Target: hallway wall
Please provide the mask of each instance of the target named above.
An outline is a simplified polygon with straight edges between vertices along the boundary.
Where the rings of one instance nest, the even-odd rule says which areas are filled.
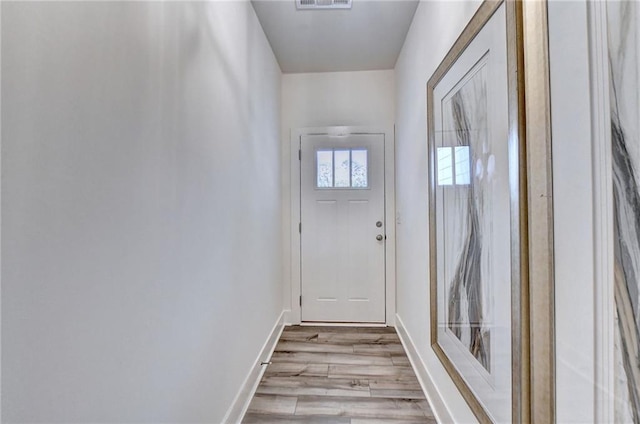
[[[220,422],[282,310],[280,143],[280,70],[249,2],[24,2],[2,3],[2,422],[120,422],[155,423]]]
[[[396,150],[397,268],[397,313],[421,357],[422,361],[446,406],[453,422],[462,423],[476,422],[475,418],[431,348],[430,343],[428,255],[428,212],[426,106],[426,83],[475,12],[480,2],[476,1],[434,2],[422,1],[418,8],[395,69],[396,88]]]
[[[603,370],[603,361],[612,360],[601,353],[614,348],[602,344],[610,334],[603,330],[605,318],[598,315],[602,300],[597,297],[604,291],[597,271],[603,259],[596,257],[596,237],[602,231],[593,213],[602,205],[593,187],[602,184],[594,170],[598,163],[595,157],[600,142],[592,105],[603,93],[592,93],[593,84],[590,78],[589,2],[580,0],[571,2],[550,2],[548,6],[550,63],[551,120],[553,165],[555,316],[556,416],[557,422],[568,423],[594,422],[612,412],[606,408],[613,390],[598,380],[611,371]],[[396,67],[397,219],[397,248],[398,314],[421,355],[422,360],[455,422],[477,422],[430,348],[428,272],[428,189],[427,185],[426,82],[475,11],[479,2],[469,2],[421,2]]]
[[[390,129],[393,125],[395,112],[394,91],[394,70],[389,70],[376,71],[282,74],[282,155],[281,160],[284,165],[282,169],[283,193],[282,204],[284,217],[283,236],[283,250],[285,282],[283,296],[285,305],[291,305],[291,251],[290,180],[290,131],[295,128],[333,126],[367,126]]]

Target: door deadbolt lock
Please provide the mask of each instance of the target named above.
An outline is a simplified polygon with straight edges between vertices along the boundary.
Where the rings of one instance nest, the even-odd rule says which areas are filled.
[[[383,225],[381,221],[377,221],[376,223],[376,227],[380,228]]]
[[[382,241],[384,237],[382,236],[384,235],[379,234],[376,236],[376,240],[381,241]]]

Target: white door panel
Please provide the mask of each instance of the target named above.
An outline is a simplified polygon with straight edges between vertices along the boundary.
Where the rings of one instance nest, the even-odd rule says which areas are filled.
[[[343,137],[332,137],[325,135],[303,136],[301,142],[302,149],[301,178],[301,207],[302,229],[301,241],[302,277],[302,321],[350,322],[385,322],[384,161],[384,136],[380,134],[360,134]]]

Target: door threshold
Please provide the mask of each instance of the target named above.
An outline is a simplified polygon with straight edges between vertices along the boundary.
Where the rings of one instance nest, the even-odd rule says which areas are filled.
[[[319,322],[308,321],[304,322],[300,322],[300,326],[327,326],[341,327],[339,326],[346,327],[387,327],[387,323],[379,323],[357,322]]]

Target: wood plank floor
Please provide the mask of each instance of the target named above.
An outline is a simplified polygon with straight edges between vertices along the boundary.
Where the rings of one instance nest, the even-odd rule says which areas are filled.
[[[393,328],[330,327],[291,326],[285,328],[262,380],[244,418],[243,423],[301,423],[388,424],[437,423],[396,333]]]

